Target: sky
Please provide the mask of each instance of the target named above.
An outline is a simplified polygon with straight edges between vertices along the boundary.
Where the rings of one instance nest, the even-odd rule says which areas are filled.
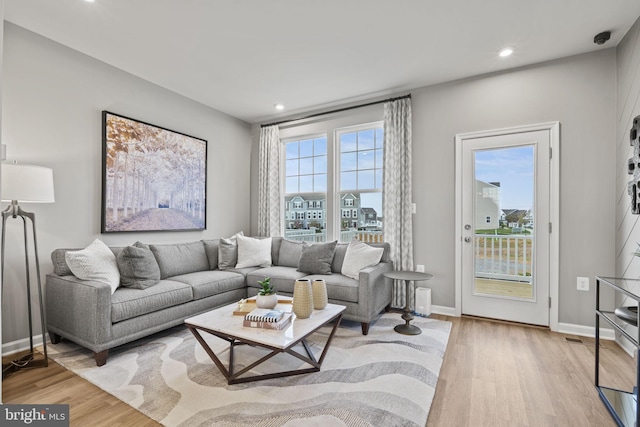
[[[532,144],[527,146],[475,151],[475,165],[476,179],[485,182],[500,182],[500,209],[531,209],[533,205],[534,164],[533,159],[534,153]]]

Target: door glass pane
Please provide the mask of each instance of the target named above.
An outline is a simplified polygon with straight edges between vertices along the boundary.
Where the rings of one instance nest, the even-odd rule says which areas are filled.
[[[533,275],[534,219],[534,145],[474,151],[474,169],[475,173],[474,192],[474,294],[521,299],[533,299],[535,282]]]

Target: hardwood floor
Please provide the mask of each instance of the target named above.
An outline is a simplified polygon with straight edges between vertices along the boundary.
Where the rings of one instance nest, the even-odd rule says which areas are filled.
[[[432,317],[451,321],[453,326],[428,421],[427,426],[596,426],[600,427],[616,425],[600,399],[594,385],[594,339],[553,333],[543,328],[465,317],[459,318],[435,315]],[[635,372],[633,359],[613,342],[603,341],[601,345],[601,384],[632,390]]]
[[[552,333],[543,328],[465,317],[461,318],[433,315],[434,318],[451,321],[453,326],[427,425],[428,427],[475,426],[616,426],[599,397],[594,386],[594,339]],[[71,426],[160,426],[156,422],[88,382],[51,361],[49,367],[24,370],[13,374],[3,381],[3,403],[70,403]],[[602,362],[601,383],[631,390],[634,380],[634,364],[632,359],[614,343],[606,341],[601,346]]]

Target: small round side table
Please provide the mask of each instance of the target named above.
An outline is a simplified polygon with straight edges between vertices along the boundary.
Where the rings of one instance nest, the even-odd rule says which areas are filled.
[[[394,327],[394,330],[399,333],[406,335],[417,335],[421,334],[421,329],[414,325],[410,325],[410,321],[414,319],[413,315],[411,314],[409,292],[410,294],[410,281],[424,281],[433,278],[432,274],[428,273],[408,271],[392,271],[382,274],[386,277],[395,280],[404,280],[406,285],[406,303],[403,312],[402,319],[405,320],[405,324],[401,324]]]

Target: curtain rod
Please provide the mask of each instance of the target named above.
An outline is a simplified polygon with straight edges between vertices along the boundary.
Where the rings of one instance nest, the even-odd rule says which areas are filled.
[[[308,119],[324,115],[346,111],[378,104],[388,102],[390,102],[407,98],[411,99],[411,94],[406,95],[367,103],[359,105],[356,105],[319,113],[312,114],[307,116],[293,119],[289,119],[271,123],[261,125],[261,128],[292,122],[302,120]]]

